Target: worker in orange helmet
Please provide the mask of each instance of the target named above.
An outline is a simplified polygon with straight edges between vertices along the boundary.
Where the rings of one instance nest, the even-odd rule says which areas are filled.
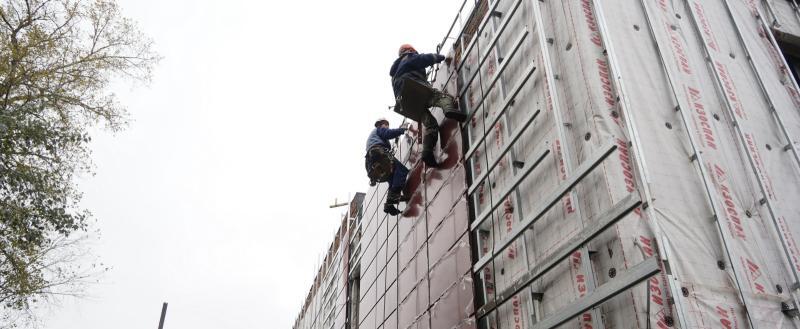
[[[457,108],[454,97],[434,88],[427,80],[426,68],[443,61],[449,64],[451,60],[440,54],[419,54],[414,47],[408,44],[404,44],[399,47],[398,57],[394,62],[390,70],[395,98],[398,99],[396,106],[400,107],[402,105],[398,98],[402,93],[406,79],[412,80],[431,89],[432,93],[431,99],[427,100],[428,108],[433,106],[442,108],[446,117],[462,122],[466,120],[466,115]],[[422,118],[422,125],[424,126],[422,160],[428,167],[438,167],[438,163],[435,158],[433,150],[438,141],[439,127],[437,120],[427,109]]]

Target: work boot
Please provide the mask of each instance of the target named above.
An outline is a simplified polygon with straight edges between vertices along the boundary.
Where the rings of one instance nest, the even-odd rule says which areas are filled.
[[[423,162],[427,166],[432,168],[436,168],[440,166],[436,159],[432,151],[428,151],[424,150],[422,152],[421,158]]]
[[[403,194],[402,195],[400,191],[395,192],[391,191],[389,191],[387,196],[386,203],[389,204],[397,204],[401,202],[407,202],[410,200],[410,196]]]
[[[393,204],[386,203],[383,210],[386,213],[393,216],[399,215],[401,212],[400,210],[396,208]]]
[[[465,122],[467,119],[467,115],[462,112],[461,111],[456,109],[452,111],[448,111],[444,113],[445,117],[448,118],[455,120],[459,122]]]
[[[439,165],[436,159],[433,151],[438,140],[438,131],[434,133],[427,133],[423,138],[423,145],[421,157],[423,162],[429,167],[438,167]]]
[[[463,122],[467,120],[467,115],[460,111],[458,104],[453,96],[438,90],[435,90],[432,105],[440,107],[444,112],[445,117],[455,120],[459,122]]]

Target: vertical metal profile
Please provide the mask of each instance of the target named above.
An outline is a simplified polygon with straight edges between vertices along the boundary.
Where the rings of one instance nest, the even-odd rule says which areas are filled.
[[[693,27],[701,42],[701,46],[707,59],[706,63],[711,69],[713,73],[713,79],[719,95],[730,118],[734,129],[736,133],[739,146],[746,156],[748,161],[748,165],[752,169],[757,181],[762,194],[763,200],[767,201],[767,207],[771,216],[774,217],[774,213],[772,207],[768,201],[768,197],[758,173],[752,154],[747,146],[746,140],[733,106],[728,96],[726,96],[726,90],[718,68],[715,64],[717,62],[714,55],[708,48],[707,42],[701,31],[698,19],[688,0],[684,0],[690,15]],[[752,311],[742,289],[743,286],[740,280],[741,274],[736,270],[738,267],[734,262],[726,241],[722,241],[725,243],[727,255],[730,261],[739,294],[745,306],[745,309],[748,320],[753,328],[757,328],[752,318]],[[720,225],[720,229],[724,232],[724,228]]]
[[[771,3],[767,0],[762,0],[763,5],[764,3],[764,8],[768,11],[772,19],[772,23],[771,26],[773,27],[777,27],[781,26],[781,24],[778,16],[777,15],[775,10]],[[770,32],[771,29],[766,30]]]
[[[784,148],[791,150],[798,170],[800,170],[800,156],[796,147],[794,144],[794,140],[786,127],[783,120],[778,112],[774,103],[771,98],[760,73],[752,58],[752,55],[745,41],[740,28],[733,13],[728,0],[723,0],[729,18],[733,24],[735,32],[744,52],[750,67],[756,77],[762,95],[769,106],[770,113],[778,124],[783,135],[787,142]],[[772,36],[771,29],[767,28],[763,32],[771,38]],[[764,24],[761,12],[759,10],[757,20]],[[794,89],[799,91],[795,79],[791,79]],[[786,66],[785,59],[782,64]]]
[[[769,199],[765,184],[759,174],[754,158],[747,146],[746,141],[740,136],[740,141],[742,148],[748,156],[748,162],[758,183],[759,188],[764,198],[775,232],[778,237],[785,256],[784,260],[794,280],[791,291],[791,295],[796,305],[800,305],[800,299],[798,295],[800,287],[800,275],[797,270],[797,264],[794,263],[789,244],[785,237],[781,232],[779,223],[772,204]],[[794,156],[796,168],[800,173],[800,157],[798,157],[798,151],[794,144],[792,137],[789,133],[768,92],[763,79],[758,69],[753,60],[750,52],[730,6],[727,0],[723,0],[729,18],[733,24],[738,39],[745,53],[746,57],[751,69],[756,76],[762,95],[770,107],[770,113],[778,124],[782,133],[787,140],[786,148],[790,148]],[[764,29],[763,16],[759,10],[756,17]],[[773,41],[771,29],[765,29],[764,33]],[[795,80],[791,76],[790,78],[796,91],[800,91]],[[741,128],[737,121],[736,128],[741,136]],[[789,67],[781,55],[783,67]],[[777,43],[771,44],[778,49]]]
[[[564,171],[564,176],[569,177],[572,173],[573,167],[572,160],[572,156],[567,135],[565,131],[565,124],[562,114],[559,95],[557,90],[554,76],[555,74],[544,28],[544,21],[540,5],[538,0],[532,0],[532,4],[534,17],[544,69],[543,75],[546,79],[547,87],[546,93],[550,95],[554,121],[555,126],[560,144],[560,153],[555,156],[560,156],[563,161]],[[587,294],[591,294],[597,288],[597,277],[592,265],[592,262],[587,245],[583,245],[580,249],[581,257],[581,270],[587,277],[586,282]],[[581,229],[586,227],[585,220],[581,211],[576,189],[572,189],[567,196],[572,199],[572,206],[575,210],[575,215],[579,220]],[[592,325],[593,328],[604,328],[600,311],[597,307],[590,310]]]
[[[800,23],[800,4],[799,6],[796,0],[789,0],[791,6],[795,15],[795,16],[798,20]]]
[[[500,59],[502,55],[499,50],[502,45],[500,41],[501,34],[506,31],[506,29],[522,4],[522,0],[517,0],[505,14],[503,20],[498,24],[495,17],[490,12],[489,15],[494,36],[493,41],[489,46],[493,48],[494,56],[494,65],[499,68],[502,63]],[[513,178],[517,176],[519,171],[513,164],[517,162],[518,158],[516,151],[512,146],[519,140],[515,138],[508,139],[512,134],[507,108],[511,106],[510,103],[504,105],[498,116],[502,116],[504,122],[506,142],[510,143],[508,155],[511,158],[510,167]],[[522,200],[518,185],[513,188],[514,192],[514,207],[513,216],[518,220],[522,218]],[[522,252],[526,271],[530,269],[528,246],[522,238]],[[498,82],[500,93],[504,99],[508,96],[508,88],[501,77]],[[531,74],[521,77],[520,86],[524,85],[527,80]],[[534,314],[531,301],[527,306],[529,314]],[[495,193],[490,184],[491,196]],[[525,125],[521,132],[527,129],[528,125]],[[505,201],[501,199],[495,202],[503,203]],[[497,124],[495,119],[491,129]],[[534,167],[535,165],[529,163],[529,166]],[[498,4],[501,0],[494,0]],[[501,153],[499,157],[506,156]],[[503,72],[497,72],[498,76]],[[492,196],[490,200],[495,201]]]
[[[635,168],[634,172],[640,185],[639,191],[643,194],[642,201],[648,203],[654,200],[650,186],[649,173],[642,144],[638,132],[633,112],[630,108],[624,81],[621,75],[613,43],[609,35],[608,28],[602,7],[598,0],[592,0],[593,8],[602,42],[605,48],[611,76],[617,96],[621,114],[624,118],[625,126],[629,136],[631,160]],[[643,212],[651,220],[654,233],[658,241],[663,241],[666,237],[659,224],[653,207],[646,207]],[[677,296],[681,295],[680,289],[675,284],[677,280],[672,272],[665,271],[671,296]],[[657,254],[663,263],[670,263],[669,253],[665,250],[668,246],[661,244]],[[682,321],[683,329],[687,328],[686,324]],[[682,319],[684,314],[680,314]]]
[[[719,202],[718,196],[712,187],[712,182],[699,147],[699,143],[696,138],[692,133],[692,129],[690,125],[690,118],[686,115],[686,110],[692,108],[677,93],[675,80],[672,75],[665,60],[665,55],[661,47],[658,42],[654,28],[655,24],[650,16],[650,9],[645,0],[639,0],[648,25],[648,30],[653,41],[654,47],[658,54],[661,66],[667,80],[673,100],[678,107],[677,111],[680,115],[684,130],[689,141],[692,151],[691,161],[696,164],[700,174],[707,200],[710,204],[713,217],[716,221],[718,230],[724,245],[729,237],[725,236],[726,230],[722,226],[721,219],[724,212]],[[679,312],[685,316],[686,312],[683,308],[683,301],[676,301]],[[729,253],[728,256],[729,260],[733,267],[733,259]],[[673,297],[676,300],[682,299],[680,294]],[[682,325],[686,326],[685,319],[681,319]],[[741,299],[745,298],[740,290]],[[726,253],[729,246],[725,245]]]

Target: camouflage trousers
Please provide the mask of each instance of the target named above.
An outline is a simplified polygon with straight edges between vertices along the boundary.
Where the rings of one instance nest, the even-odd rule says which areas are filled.
[[[439,126],[437,120],[428,110],[423,117],[422,124],[424,128],[423,135],[423,153],[432,153],[435,146],[438,141],[439,133]],[[434,93],[430,103],[429,107],[440,107],[445,113],[447,112],[456,111],[455,101],[454,97],[437,89],[433,89]]]

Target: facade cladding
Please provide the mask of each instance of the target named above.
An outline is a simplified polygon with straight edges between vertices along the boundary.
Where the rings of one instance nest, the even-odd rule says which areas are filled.
[[[441,168],[427,169],[418,161],[420,148],[415,136],[404,136],[396,142],[397,157],[412,168],[407,189],[414,195],[401,216],[388,216],[381,211],[386,192],[385,183],[367,191],[360,211],[351,212],[335,242],[295,324],[294,329],[329,328],[799,328],[800,216],[800,92],[796,80],[800,55],[800,11],[793,0],[466,0],[439,49],[455,58],[452,64],[439,66],[429,75],[435,86],[457,96],[471,120],[462,125],[442,119]]]

